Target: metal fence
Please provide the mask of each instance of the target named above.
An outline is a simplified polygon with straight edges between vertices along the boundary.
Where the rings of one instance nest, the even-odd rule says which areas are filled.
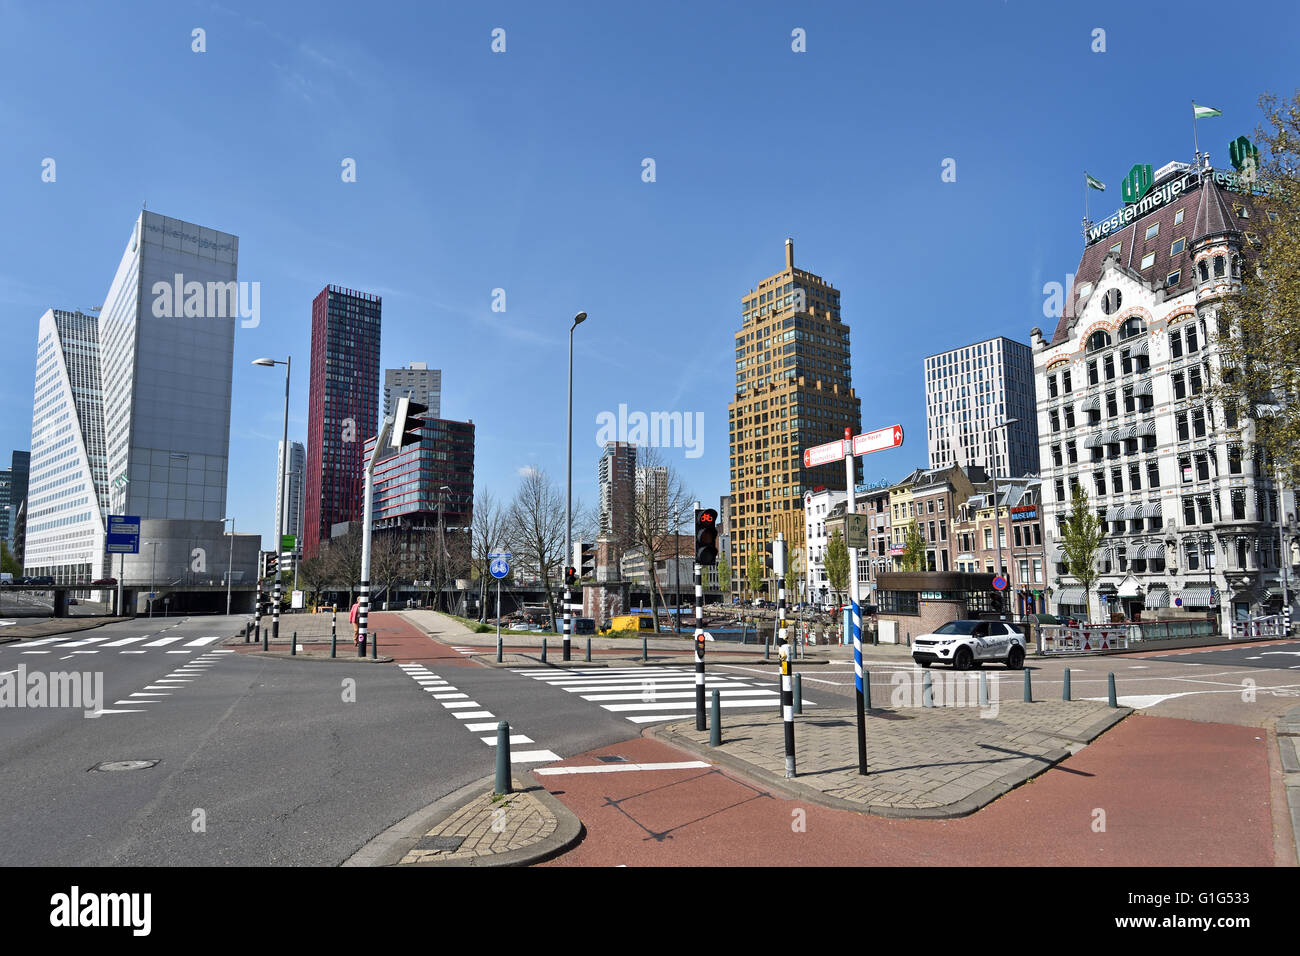
[[[1246,621],[1237,621],[1232,623],[1231,635],[1234,639],[1243,638],[1282,637],[1287,636],[1282,615],[1269,615],[1253,618]]]
[[[1173,640],[1212,636],[1218,632],[1214,621],[1194,619],[1190,620],[1152,621],[1123,624],[1070,626],[1066,625],[1039,625],[1037,647],[1039,654],[1050,655],[1090,653],[1119,649],[1130,649],[1137,645]]]

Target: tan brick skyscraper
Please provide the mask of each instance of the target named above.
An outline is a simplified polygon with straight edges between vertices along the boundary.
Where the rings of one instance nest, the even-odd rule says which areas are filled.
[[[852,388],[849,330],[840,320],[840,292],[820,277],[793,266],[793,239],[786,239],[785,268],[749,291],[742,299],[742,328],[736,334],[736,385],[734,401],[729,404],[730,468],[733,505],[731,528],[733,584],[736,593],[748,593],[747,566],[751,554],[765,557],[765,545],[783,530],[791,553],[804,542],[803,493],[817,486],[844,490],[843,462],[806,469],[803,464],[802,449],[843,437],[845,427],[860,431],[860,402]]]

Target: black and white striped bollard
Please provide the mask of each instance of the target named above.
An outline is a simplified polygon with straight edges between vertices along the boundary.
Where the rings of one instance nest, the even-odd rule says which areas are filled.
[[[358,602],[358,624],[357,641],[358,657],[366,657],[369,593],[369,581],[361,581]]]
[[[795,778],[796,769],[793,712],[793,692],[790,657],[790,648],[788,644],[782,644],[778,650],[781,661],[781,692],[782,714],[784,726],[785,760],[785,778]]]
[[[705,646],[705,634],[702,624],[702,598],[701,565],[694,564],[695,610],[696,623],[695,632],[695,678],[696,700],[696,730],[701,731],[707,729],[705,709],[705,666],[704,662]]]

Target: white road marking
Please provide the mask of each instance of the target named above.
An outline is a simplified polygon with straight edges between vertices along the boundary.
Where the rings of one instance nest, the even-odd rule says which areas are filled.
[[[656,700],[665,699],[692,699],[696,696],[694,690],[686,690],[667,692],[661,690],[648,688],[640,693],[583,695],[583,700],[596,701],[621,701],[640,700],[644,701],[647,696]],[[773,703],[779,696],[779,691],[762,689],[729,689],[720,691],[722,701],[730,697],[753,696],[764,696],[773,698]]]
[[[106,715],[112,715],[130,713],[142,713],[147,711],[139,709],[101,709],[99,710],[85,713],[85,717],[89,719],[97,718]]]
[[[146,644],[145,647],[161,647],[182,640],[178,637],[166,637]]]
[[[533,772],[541,775],[550,775],[646,771],[698,769],[709,768],[711,764],[701,761],[683,761],[677,762],[634,764],[605,764],[586,766],[540,768]]]
[[[466,700],[468,699],[468,695],[464,693],[434,693],[432,697],[436,700],[446,700],[459,699]]]
[[[480,732],[490,730],[495,730],[499,727],[497,722],[485,722],[481,723],[469,723],[464,725],[466,729],[472,732]]]
[[[64,640],[66,635],[60,635],[60,636],[22,642],[22,646],[31,647],[55,643],[59,641]]]
[[[510,745],[535,743],[535,741],[531,738],[521,734],[511,734],[509,738]],[[496,736],[485,736],[480,738],[484,743],[490,746],[498,746],[498,740]]]
[[[210,636],[196,639],[186,644],[185,647],[198,647],[205,646],[220,639],[218,636]]]
[[[556,754],[549,750],[536,750],[534,751],[528,751],[512,752],[511,757],[511,763],[552,762],[562,759]]]
[[[69,648],[82,646],[105,641],[109,638],[105,637],[93,637],[76,641],[63,643],[58,645],[61,648]]]
[[[484,719],[493,718],[494,716],[491,712],[483,710],[478,711],[468,711],[453,713],[454,717],[461,720],[472,719]]]
[[[104,645],[106,647],[116,647],[123,646],[141,641],[146,640],[146,636],[141,636],[137,637],[129,637],[110,642]]]
[[[474,708],[481,707],[481,705],[474,701],[457,701],[455,702],[443,702],[442,705],[444,708],[451,709],[464,708],[469,707]]]
[[[24,654],[35,655],[47,654],[52,653],[49,650],[31,650],[20,652]]]
[[[142,650],[124,650],[119,652],[121,654],[144,654],[148,652]]]

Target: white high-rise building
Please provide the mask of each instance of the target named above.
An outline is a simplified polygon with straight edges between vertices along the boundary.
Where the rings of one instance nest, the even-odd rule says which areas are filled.
[[[140,212],[100,315],[104,419],[112,512],[137,515],[144,519],[178,519],[219,521],[225,516],[234,332],[239,313],[236,281],[238,237],[147,211]]]
[[[653,505],[655,515],[662,515],[662,525],[657,523],[654,534],[667,534],[671,517],[668,513],[669,506],[668,497],[668,469],[664,466],[637,466],[635,479],[636,509],[642,509],[650,501]]]
[[[302,499],[306,457],[304,445],[298,442],[290,442],[290,452],[287,475],[285,471],[284,442],[277,442],[278,452],[276,487],[276,520],[279,525],[279,533],[295,535],[301,549],[302,521]],[[281,496],[283,484],[288,485],[288,509],[286,514]],[[280,476],[285,475],[283,483]]]
[[[441,418],[441,369],[429,369],[426,362],[413,362],[401,369],[386,369],[384,376],[384,417],[390,415],[398,399],[407,397],[428,407],[429,412],[426,417],[436,419]]]
[[[930,469],[975,465],[981,465],[991,474],[1015,477],[1039,471],[1039,451],[1034,384],[1033,353],[1031,347],[1001,336],[933,355],[924,360],[927,428]],[[1005,428],[997,427],[1013,420],[1017,421]]]
[[[24,569],[27,574],[52,576],[61,584],[104,577],[104,513],[101,503],[107,499],[107,478],[102,410],[98,319],[87,314],[51,309],[39,321]]]

